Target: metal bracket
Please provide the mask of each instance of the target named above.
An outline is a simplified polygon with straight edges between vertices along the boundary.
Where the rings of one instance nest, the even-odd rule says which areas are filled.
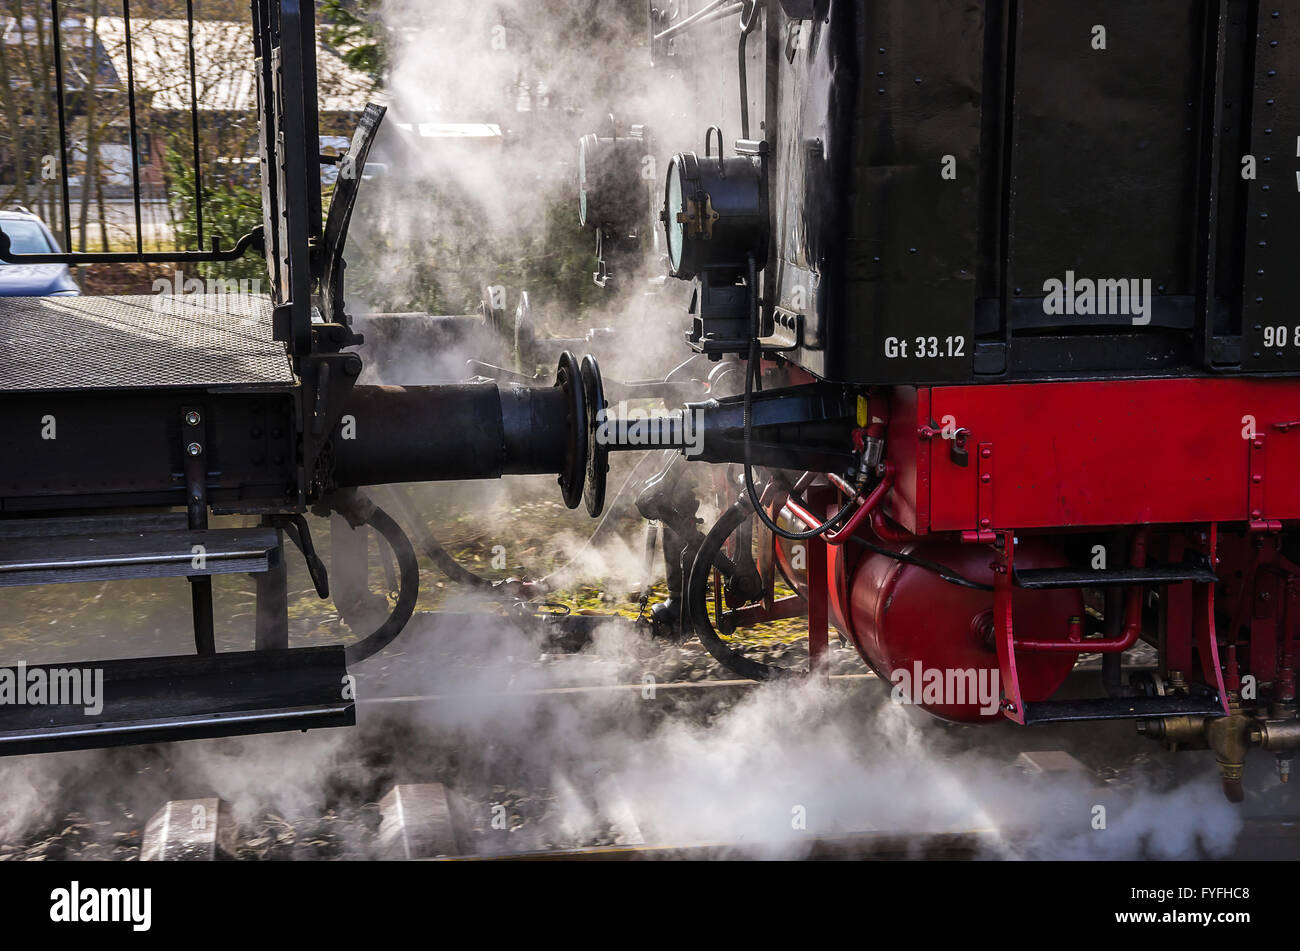
[[[677,214],[677,222],[687,226],[686,230],[687,236],[698,237],[702,236],[704,240],[711,240],[713,236],[713,225],[721,216],[712,208],[711,197],[707,194],[703,194],[700,198],[685,200],[685,210]]]
[[[193,405],[182,407],[181,445],[185,480],[188,527],[193,530],[207,529],[207,451],[205,408]],[[191,588],[194,634],[197,653],[201,655],[215,655],[212,584],[211,575],[196,575],[189,578]]]
[[[1249,512],[1249,527],[1251,532],[1256,533],[1281,531],[1282,526],[1281,521],[1267,519],[1265,515],[1265,462],[1264,458],[1265,438],[1263,434],[1256,434],[1250,441],[1249,456],[1248,508]]]
[[[978,449],[978,474],[977,511],[978,529],[983,532],[992,529],[994,523],[993,518],[993,443],[980,443]]]

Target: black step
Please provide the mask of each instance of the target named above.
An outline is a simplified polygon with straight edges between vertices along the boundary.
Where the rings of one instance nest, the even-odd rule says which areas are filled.
[[[0,586],[163,577],[266,572],[279,551],[277,529],[262,527],[231,529],[140,531],[55,535],[0,537]],[[203,561],[196,567],[195,546],[202,546]]]
[[[1214,583],[1218,579],[1212,570],[1201,566],[1180,564],[1138,568],[1132,567],[1093,570],[1074,567],[1015,570],[1014,579],[1018,587],[1032,590],[1085,587],[1125,586],[1189,582]]]
[[[20,674],[29,685],[24,698],[32,699],[33,672],[40,671],[49,684],[51,672],[79,677],[62,682],[82,685],[102,671],[102,689],[95,691],[103,710],[88,715],[84,693],[77,704],[17,703],[15,696],[0,704],[0,755],[10,755],[349,725],[355,724],[355,701],[345,696],[346,670],[343,645],[294,649],[119,660],[56,665],[0,666],[0,677],[16,679]]]
[[[1107,698],[1031,702],[1025,703],[1025,725],[1046,723],[1154,718],[1181,715],[1223,716],[1223,710],[1217,699],[1211,696],[1176,695],[1163,697]]]

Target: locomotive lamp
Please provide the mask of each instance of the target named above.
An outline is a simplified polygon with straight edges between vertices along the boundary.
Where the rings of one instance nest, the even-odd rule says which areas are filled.
[[[665,187],[665,201],[662,215],[669,272],[676,279],[701,281],[692,309],[694,320],[688,339],[694,348],[717,359],[724,353],[746,352],[751,334],[751,315],[756,304],[756,275],[766,264],[770,231],[765,168],[766,142],[738,141],[735,156],[722,156],[722,133],[715,128],[706,133],[705,156],[690,152],[677,153],[670,162]],[[718,154],[711,154],[710,142],[717,131]]]
[[[632,126],[627,134],[620,135],[611,117],[611,136],[589,134],[580,138],[578,159],[579,219],[582,227],[596,230],[598,268],[594,279],[599,286],[607,286],[623,259],[640,251],[642,230],[649,222],[648,190],[642,178],[642,170],[649,145],[644,126]]]
[[[644,193],[641,177],[642,160],[647,146],[642,127],[636,126],[628,135],[603,137],[592,133],[580,138],[578,162],[580,224],[586,228],[608,227],[618,232],[631,232],[640,225],[643,217]]]

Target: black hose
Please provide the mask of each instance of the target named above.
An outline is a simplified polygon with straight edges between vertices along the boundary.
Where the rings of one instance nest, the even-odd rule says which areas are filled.
[[[995,590],[993,585],[974,581],[963,576],[951,568],[924,558],[878,545],[852,535],[851,540],[873,552],[935,573],[943,580],[951,584],[976,590],[991,592]]]
[[[687,610],[694,631],[705,648],[723,667],[745,679],[764,681],[804,675],[803,671],[779,667],[752,660],[727,646],[718,635],[708,617],[707,601],[710,579],[722,547],[739,526],[751,517],[751,507],[749,499],[743,496],[724,512],[705,537],[696,554],[689,577],[686,590]]]
[[[332,508],[344,516],[353,526],[367,525],[375,529],[388,543],[397,560],[400,583],[396,602],[387,619],[374,631],[355,643],[346,646],[345,661],[350,666],[365,660],[382,650],[400,634],[413,615],[419,592],[419,570],[417,557],[409,539],[398,524],[385,512],[373,504],[369,498],[358,492],[338,493],[330,503]]]
[[[451,581],[481,590],[491,590],[494,586],[491,580],[478,575],[463,566],[440,544],[416,511],[408,496],[402,488],[394,486],[389,488],[387,494],[397,512],[413,530],[420,547],[430,559]]]

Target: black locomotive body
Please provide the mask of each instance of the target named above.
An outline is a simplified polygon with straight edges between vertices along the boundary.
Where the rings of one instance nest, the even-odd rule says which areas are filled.
[[[1194,2],[852,3],[785,4],[788,16],[768,18],[748,42],[747,121],[738,95],[709,88],[736,82],[734,22],[722,21],[668,37],[656,44],[657,65],[693,75],[695,89],[711,103],[701,114],[728,134],[765,139],[770,146],[772,247],[767,258],[766,345],[819,378],[859,384],[1006,381],[1109,374],[1291,373],[1300,368],[1300,351],[1265,338],[1264,329],[1294,324],[1280,282],[1296,249],[1295,139],[1300,86],[1293,58],[1297,15],[1284,4]],[[1049,290],[1068,278],[1105,283],[1098,306],[1054,307]],[[1151,282],[1151,300],[1109,301],[1134,279]]]

